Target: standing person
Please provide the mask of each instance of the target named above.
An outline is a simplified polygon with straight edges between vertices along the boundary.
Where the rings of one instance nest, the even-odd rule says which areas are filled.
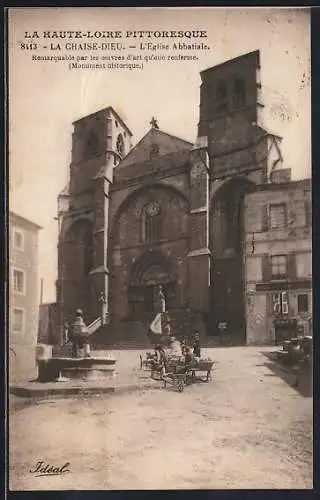
[[[192,345],[193,349],[193,353],[196,358],[200,358],[201,356],[201,350],[200,339],[200,335],[197,331],[195,334],[194,340]]]
[[[181,341],[181,346],[182,354],[185,355],[188,349],[188,342],[186,337],[183,337]]]
[[[64,345],[68,343],[70,340],[69,332],[70,330],[69,324],[66,321],[64,324],[64,336],[63,343]]]

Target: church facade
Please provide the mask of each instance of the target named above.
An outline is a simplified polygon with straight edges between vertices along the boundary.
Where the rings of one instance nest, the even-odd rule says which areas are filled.
[[[58,251],[57,303],[62,323],[73,317],[76,309],[82,308],[87,322],[95,320],[103,312],[108,324],[104,334],[117,337],[117,332],[132,331],[137,323],[146,329],[155,315],[158,288],[162,287],[173,330],[177,334],[198,331],[204,336],[217,335],[219,322],[226,322],[235,343],[264,342],[270,335],[266,311],[262,312],[264,328],[251,321],[248,305],[248,246],[252,238],[248,223],[248,210],[252,211],[252,204],[255,194],[263,190],[272,193],[268,186],[277,183],[281,192],[293,189],[289,170],[282,167],[281,138],[267,131],[262,124],[263,108],[259,52],[255,51],[201,72],[200,109],[197,140],[193,144],[161,130],[154,118],[147,134],[132,148],[132,131],[111,106],[74,122],[69,183],[58,197],[60,228]],[[258,199],[255,213],[263,217]],[[311,195],[305,189],[303,193],[309,203]],[[299,236],[311,240],[311,232]]]

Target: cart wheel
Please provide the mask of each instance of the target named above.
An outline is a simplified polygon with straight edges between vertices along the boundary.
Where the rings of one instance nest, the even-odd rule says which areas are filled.
[[[184,383],[181,379],[179,382],[178,380],[177,387],[177,388],[179,392],[183,392],[184,388]]]

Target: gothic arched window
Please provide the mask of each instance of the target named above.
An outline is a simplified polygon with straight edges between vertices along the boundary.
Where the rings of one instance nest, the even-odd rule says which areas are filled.
[[[143,212],[142,223],[143,225],[142,230],[143,240],[148,243],[156,242],[162,239],[163,235],[163,219],[160,206],[158,202],[154,201],[148,204],[145,208]]]
[[[246,94],[245,83],[243,79],[241,78],[236,78],[234,82],[233,89],[233,107],[238,108],[245,106],[246,102]]]

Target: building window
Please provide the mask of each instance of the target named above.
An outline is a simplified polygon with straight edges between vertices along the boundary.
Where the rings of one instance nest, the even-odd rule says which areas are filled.
[[[16,249],[23,250],[24,248],[24,234],[21,230],[14,228],[13,231],[13,247]]]
[[[288,297],[288,293],[286,292],[280,292],[272,295],[272,303],[273,313],[277,315],[288,315],[289,311]]]
[[[242,78],[238,78],[234,81],[233,90],[233,107],[236,108],[240,108],[246,105],[246,94],[245,83],[243,79]]]
[[[275,229],[284,228],[286,225],[286,208],[285,204],[276,204],[274,205],[270,205],[269,213],[270,225],[270,229]]]
[[[22,294],[26,293],[25,292],[25,272],[21,270],[15,269],[13,271],[13,291]]]
[[[160,205],[156,202],[150,202],[146,207],[144,213],[144,238],[147,243],[155,242],[161,240],[163,236],[162,232],[163,220]]]
[[[287,273],[287,259],[285,255],[276,255],[271,257],[271,271],[272,279],[282,279],[286,277]]]
[[[225,81],[220,81],[217,87],[216,99],[217,103],[216,107],[217,111],[217,112],[222,113],[228,111],[228,95],[227,86]]]
[[[15,308],[13,309],[12,322],[12,331],[15,333],[23,333],[24,331],[24,309],[19,308]]]
[[[302,313],[310,311],[309,310],[309,299],[308,294],[302,294],[298,295],[298,313]]]

